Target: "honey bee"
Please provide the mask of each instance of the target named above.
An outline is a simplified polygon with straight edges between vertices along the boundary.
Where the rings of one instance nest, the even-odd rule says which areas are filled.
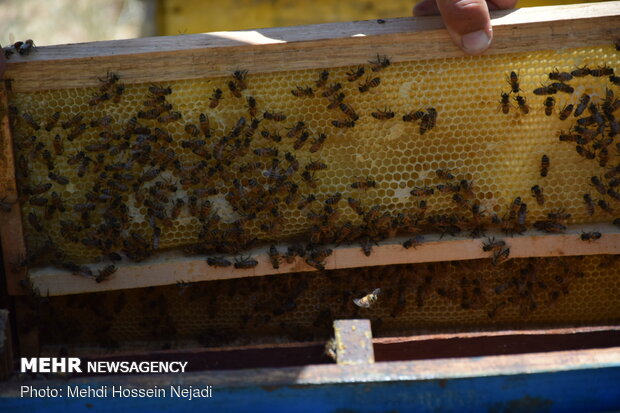
[[[506,248],[501,249],[494,252],[492,258],[492,265],[497,266],[507,261],[508,261],[510,253],[510,247],[506,247]]]
[[[301,174],[302,178],[307,185],[314,189],[317,187],[318,182],[316,178],[313,177],[315,176],[309,172],[311,171],[306,170]]]
[[[545,200],[542,189],[538,185],[534,185],[533,187],[532,185],[531,191],[536,200],[539,205],[544,205]]]
[[[560,110],[559,117],[560,120],[566,120],[570,115],[573,109],[574,105],[573,104],[570,104],[566,105]]]
[[[353,120],[334,120],[330,123],[332,123],[332,125],[338,128],[351,128],[355,126],[355,121]]]
[[[283,121],[286,119],[286,115],[282,113],[274,112],[274,113],[266,111],[265,111],[263,115],[264,119],[266,119],[281,122],[279,121]]]
[[[547,97],[544,102],[543,104],[544,106],[545,115],[547,116],[551,116],[553,112],[553,109],[555,105],[555,99],[552,97]]]
[[[329,77],[329,73],[327,70],[323,70],[319,75],[319,79],[315,82],[317,88],[319,88],[324,87]]]
[[[155,96],[164,96],[169,95],[173,92],[172,91],[170,87],[164,87],[166,88],[157,85],[153,85],[148,88],[148,89],[151,94]]]
[[[43,151],[41,155],[46,164],[48,170],[53,170],[55,166],[53,160],[52,156],[49,150],[47,150],[47,149]]]
[[[310,97],[314,96],[313,88],[309,87],[305,87],[297,86],[296,89],[292,90],[291,92],[294,96],[298,97],[302,97],[307,96],[305,97]]]
[[[238,98],[242,98],[242,95],[237,83],[236,82],[231,80],[227,84],[230,91],[233,95],[234,96]]]
[[[325,204],[330,205],[334,205],[338,203],[342,198],[342,194],[340,192],[336,192],[336,193],[329,197],[325,200]]]
[[[197,137],[200,133],[200,130],[193,124],[186,124],[184,128],[185,132],[191,136],[193,137]]]
[[[35,47],[34,43],[32,39],[28,39],[17,47],[14,45],[16,50],[17,50],[20,55],[28,55],[31,51],[35,49]],[[16,44],[18,43],[20,42],[16,42]]]
[[[31,226],[38,232],[42,232],[43,228],[40,221],[38,216],[33,212],[29,212],[28,215],[28,220]]]
[[[553,86],[551,85],[542,85],[542,86],[533,90],[533,93],[537,95],[549,95],[556,94],[558,90]]]
[[[591,178],[591,182],[592,184],[602,196],[606,194],[606,188],[603,184],[601,180],[598,176],[592,176]]]
[[[599,232],[594,231],[590,232],[583,232],[580,236],[581,241],[585,241],[589,242],[599,240],[602,236],[603,235]]]
[[[483,241],[483,248],[482,246],[483,251],[488,252],[494,251],[492,252],[501,251],[506,246],[506,242],[502,240],[496,240],[493,236],[492,238],[488,238],[484,243]]]
[[[363,66],[359,66],[355,69],[353,69],[346,73],[348,82],[352,82],[355,81],[365,74],[365,70]]]
[[[182,117],[181,113],[176,111],[171,111],[166,114],[164,114],[158,117],[158,122],[163,123],[168,123],[176,121],[181,119]]]
[[[422,110],[418,110],[414,112],[410,112],[402,117],[402,120],[406,122],[411,122],[422,119],[426,113]]]
[[[347,201],[350,207],[359,215],[364,215],[365,211],[360,201],[354,198],[350,197],[347,200]]]
[[[260,135],[267,139],[273,140],[275,142],[281,142],[281,138],[282,139],[280,135],[276,133],[272,133],[267,130],[263,130]]]
[[[319,161],[313,161],[311,162],[305,166],[305,170],[308,171],[317,171],[327,169],[328,166],[326,164]]]
[[[502,92],[499,107],[504,114],[508,114],[511,106],[509,99],[509,94],[507,93]],[[405,117],[403,117],[403,120],[405,120]],[[422,111],[422,115],[423,117],[423,113]]]
[[[104,94],[93,96],[89,101],[89,106],[97,106],[104,102],[108,100],[112,97],[107,93],[102,93]]]
[[[48,173],[48,178],[62,185],[66,185],[70,182],[69,181],[66,177],[50,172]]]
[[[247,89],[247,85],[245,82],[246,76],[248,72],[247,70],[236,70],[233,74],[234,80],[240,90],[244,90]]]
[[[550,167],[550,161],[549,157],[545,154],[543,154],[541,158],[540,169],[540,173],[541,177],[545,177],[548,175],[548,171]]]
[[[427,109],[427,113],[423,115],[421,121],[419,129],[421,135],[422,135],[429,130],[435,127],[437,116],[437,112],[433,107]]]
[[[587,193],[583,195],[584,202],[587,214],[590,216],[594,215],[595,210],[595,206],[590,194]]]
[[[47,119],[44,127],[46,131],[50,131],[54,128],[60,117],[60,112],[55,112]]]
[[[320,150],[327,137],[324,133],[320,133],[318,137],[318,138],[313,139],[311,146],[309,149],[309,153],[314,153]]]
[[[339,91],[342,87],[341,83],[334,83],[325,89],[325,90],[322,94],[322,96],[328,98],[332,96],[338,91]]]
[[[442,169],[438,169],[434,172],[436,172],[438,178],[444,180],[451,180],[455,179],[455,176],[448,170]]]
[[[369,61],[369,63],[373,72],[377,72],[383,69],[388,67],[391,63],[389,59],[386,55],[381,56],[377,54],[377,59],[373,61]]]
[[[612,188],[611,187],[607,189],[607,195],[608,195],[617,201],[620,201],[620,193],[616,191]]]
[[[29,112],[22,113],[22,117],[30,127],[36,131],[40,130],[40,125],[37,121],[36,122],[32,116]]]
[[[209,266],[218,267],[228,267],[232,265],[232,263],[228,260],[222,257],[210,257],[207,259],[207,263]]]
[[[348,105],[342,102],[339,106],[340,110],[350,118],[354,121],[358,121],[359,117],[353,109],[353,108]]]
[[[529,105],[527,105],[526,100],[524,97],[517,95],[514,99],[517,103],[519,108],[523,114],[528,114],[529,112]]]
[[[606,66],[602,66],[596,69],[590,69],[590,73],[589,74],[594,77],[611,76],[615,75],[614,74],[614,69],[610,67]]]
[[[249,113],[251,118],[255,118],[257,113],[257,105],[256,100],[254,97],[250,96],[247,99]]]
[[[556,68],[555,67],[554,71],[549,73],[548,75],[550,80],[556,80],[561,82],[565,82],[570,81],[573,77],[573,75],[569,73],[565,72],[561,72]]]
[[[302,132],[306,126],[304,122],[300,121],[298,121],[296,125],[290,129],[286,136],[289,138],[296,138],[298,134]]]
[[[316,201],[316,196],[313,194],[311,194],[304,198],[298,203],[297,207],[300,211],[301,210],[305,208],[313,202]]]
[[[253,151],[255,155],[263,157],[277,157],[278,155],[278,150],[274,148],[258,148]]]
[[[327,109],[331,110],[337,108],[343,101],[345,97],[344,93],[339,93],[329,98],[330,103],[327,105]]]
[[[115,265],[111,264],[102,269],[98,271],[98,275],[94,278],[97,283],[100,283],[106,280],[113,274],[117,271],[117,267]]]
[[[579,67],[571,72],[571,75],[575,77],[584,77],[590,74],[590,69],[586,66],[582,66],[584,67]]]
[[[517,93],[521,90],[519,86],[519,81],[517,73],[515,71],[511,71],[509,75],[506,79],[511,88],[512,93]]]
[[[579,103],[575,109],[574,113],[574,117],[579,117],[585,110],[587,108],[590,101],[590,95],[583,93],[579,100]]]
[[[608,203],[604,200],[603,199],[599,199],[597,203],[598,206],[604,211],[611,214],[612,213],[614,213],[614,209],[610,207]]]
[[[576,148],[577,153],[585,158],[590,160],[595,159],[596,156],[595,153],[587,149],[580,145],[577,145]]]
[[[615,85],[620,86],[620,76],[610,75],[609,77],[609,81]]]
[[[67,140],[72,141],[82,135],[83,133],[86,129],[86,124],[82,123],[81,124],[74,128],[67,136]]]
[[[366,92],[370,90],[370,88],[374,88],[380,85],[380,79],[381,78],[377,77],[372,79],[368,78],[367,78],[365,82],[358,87],[359,92],[362,93]]]
[[[271,245],[269,251],[269,255],[270,261],[274,269],[278,269],[280,265],[282,258],[275,245]]]
[[[222,98],[223,94],[222,90],[218,88],[215,88],[212,95],[209,100],[210,100],[209,107],[212,109],[216,108]]]
[[[383,110],[384,111],[378,110],[376,111],[371,113],[372,116],[377,119],[382,120],[390,119],[394,118],[395,114],[394,112],[387,108]]]
[[[64,151],[64,148],[62,140],[60,136],[60,135],[57,134],[54,139],[53,144],[54,150],[56,155],[62,155]]]
[[[47,205],[48,200],[47,198],[39,197],[32,197],[27,201],[31,204],[37,206],[43,206]]]
[[[353,299],[353,303],[359,307],[366,308],[368,308],[375,303],[378,299],[379,294],[381,293],[381,289],[377,288],[370,293],[360,298],[357,298]]]
[[[258,261],[255,260],[250,257],[245,258],[241,257],[235,259],[234,267],[237,269],[250,269],[255,267],[258,265]]]
[[[375,188],[376,186],[376,181],[373,180],[369,178],[365,178],[367,179],[357,181],[352,183],[350,187],[354,189],[358,189],[365,190],[369,188]]]
[[[405,249],[414,248],[414,250],[417,246],[421,245],[425,238],[421,235],[417,235],[403,242],[403,246]]]
[[[120,101],[125,89],[125,85],[124,84],[120,84],[116,86],[114,95],[113,99],[113,103],[117,104],[121,102]]]
[[[571,94],[574,92],[574,88],[569,85],[566,84],[561,82],[555,82],[550,85],[550,86],[554,88],[558,91],[565,92],[563,93]]]
[[[429,196],[434,194],[434,189],[430,187],[415,187],[414,189],[410,191],[411,195],[418,197],[425,196]]]

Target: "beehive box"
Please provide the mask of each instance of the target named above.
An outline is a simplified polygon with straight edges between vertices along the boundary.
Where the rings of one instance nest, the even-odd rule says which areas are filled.
[[[131,297],[129,303],[150,302],[166,314],[165,302],[182,303],[176,315],[193,310],[181,293],[190,282],[272,274],[440,261],[410,269],[380,266],[374,274],[346,271],[333,284],[313,274],[199,287],[200,293],[239,288],[216,307],[237,309],[234,315],[169,329],[194,338],[211,329],[234,330],[239,324],[279,335],[299,326],[311,336],[325,325],[320,319],[363,314],[383,322],[388,332],[468,324],[476,328],[532,324],[617,322],[617,266],[613,257],[530,261],[531,257],[615,255],[620,249],[618,201],[617,74],[620,58],[615,41],[620,36],[617,3],[500,13],[496,17],[494,47],[482,57],[464,57],[452,46],[437,19],[419,19],[413,29],[410,19],[349,23],[296,29],[274,29],[39,48],[28,56],[12,58],[6,77],[11,80],[3,122],[4,165],[0,197],[13,206],[3,217],[2,234],[10,290],[18,294],[25,285],[42,295],[59,295],[173,284],[150,298]],[[357,308],[351,301],[382,287],[384,307],[378,312]],[[128,299],[120,292],[103,298],[121,315],[136,313],[112,304]],[[55,298],[58,308],[46,314],[72,312],[71,303]],[[307,253],[285,258],[289,246],[302,244]],[[281,256],[276,269],[268,251],[272,244]],[[541,95],[534,91],[555,81],[552,94]],[[586,94],[591,100],[580,115],[573,114]],[[484,250],[492,236],[507,245]],[[238,264],[219,267],[208,265],[208,259]],[[112,334],[113,340],[125,341],[127,331]],[[600,306],[581,313],[595,297]],[[563,120],[562,109],[572,104],[573,112]],[[457,260],[477,260],[467,264],[445,264]],[[544,202],[531,188],[542,187]],[[592,197],[592,206],[584,204],[584,193]],[[319,305],[324,296],[332,297],[326,306]],[[146,323],[133,319],[121,325]],[[593,132],[573,132],[582,126]],[[260,308],[267,316],[251,314]]]

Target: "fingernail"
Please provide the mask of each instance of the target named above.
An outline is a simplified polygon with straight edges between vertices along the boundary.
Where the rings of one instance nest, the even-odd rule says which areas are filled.
[[[479,30],[474,32],[463,35],[461,39],[461,43],[464,51],[471,54],[476,54],[481,52],[487,49],[491,43],[491,39],[487,31],[483,30]]]

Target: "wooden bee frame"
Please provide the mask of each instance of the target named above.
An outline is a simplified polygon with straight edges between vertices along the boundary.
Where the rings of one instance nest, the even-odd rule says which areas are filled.
[[[53,89],[97,86],[102,70],[122,73],[125,84],[225,76],[241,67],[252,67],[254,72],[259,73],[355,65],[378,53],[391,57],[394,62],[461,56],[461,51],[454,47],[439,17],[424,17],[328,24],[293,28],[277,28],[251,31],[214,33],[41,47],[27,57],[16,56],[9,61],[5,77],[14,92],[30,92]],[[598,46],[620,37],[620,5],[616,2],[608,2],[493,12],[494,42],[487,54],[500,54],[571,47]],[[260,264],[251,269],[209,268],[204,257],[185,257],[175,252],[161,253],[142,263],[122,264],[117,273],[102,284],[53,268],[29,269],[28,274],[33,286],[42,294],[59,295],[200,281],[315,270],[300,259],[291,264],[283,263],[279,269],[272,268],[265,247],[249,251]],[[385,241],[374,247],[372,257],[365,257],[359,247],[337,247],[325,263],[326,269],[424,262],[475,259],[489,257],[481,248],[481,240],[464,237],[444,240],[438,235],[429,235],[421,246],[407,250],[401,247],[405,238]],[[511,257],[531,257],[620,253],[620,229],[606,224],[571,227],[565,234],[547,235],[531,232],[508,240]],[[19,202],[9,213],[0,215],[0,224],[9,292],[13,295],[24,293],[20,283],[28,272],[16,264],[23,260],[26,251]],[[0,199],[17,202],[11,132],[9,126],[6,90],[0,90],[2,111],[0,147],[5,158],[0,168]],[[585,229],[599,231],[603,236],[601,240],[590,243],[579,240],[579,234]]]

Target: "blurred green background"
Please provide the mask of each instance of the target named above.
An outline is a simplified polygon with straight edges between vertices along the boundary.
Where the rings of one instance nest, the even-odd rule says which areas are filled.
[[[287,0],[71,0],[0,0],[0,20],[2,24],[1,43],[5,45],[17,40],[33,39],[37,45],[59,44],[162,35],[172,35],[293,25],[410,16],[415,0],[319,0],[309,1]],[[520,0],[517,7],[527,7],[544,5],[581,3],[585,1],[548,1]]]

